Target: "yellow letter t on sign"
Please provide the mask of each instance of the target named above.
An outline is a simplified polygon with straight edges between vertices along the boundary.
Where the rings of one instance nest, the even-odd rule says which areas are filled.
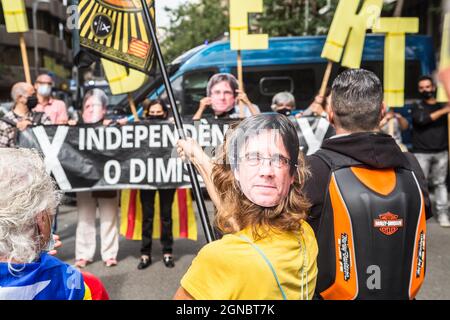
[[[387,33],[385,40],[384,80],[384,98],[388,107],[403,107],[404,105],[405,62],[405,33],[418,33],[419,29],[419,18],[380,18],[379,23],[376,24],[373,31],[379,33]]]

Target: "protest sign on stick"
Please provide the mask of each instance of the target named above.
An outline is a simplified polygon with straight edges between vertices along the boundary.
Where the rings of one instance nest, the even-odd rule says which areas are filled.
[[[231,50],[237,50],[237,70],[239,86],[240,91],[244,91],[242,57],[241,50],[249,50],[268,49],[268,34],[248,34],[248,14],[252,12],[263,12],[263,0],[249,0],[245,1],[235,0],[230,0],[230,44]],[[240,117],[244,118],[244,110],[242,102],[239,102]]]
[[[31,83],[30,67],[29,65],[25,40],[24,33],[29,30],[25,5],[23,0],[1,0],[3,9],[6,26],[7,33],[18,33],[22,59],[24,71],[26,82]]]
[[[331,72],[332,68],[333,62],[340,63],[342,58],[342,65],[349,68],[359,68],[361,63],[366,30],[371,29],[379,17],[382,9],[383,0],[365,0],[359,12],[357,12],[361,0],[346,0],[339,2],[324,45],[321,57],[328,60],[328,62],[320,90],[319,95],[324,96]]]
[[[384,70],[384,99],[386,104],[390,107],[404,107],[405,66],[405,33],[418,33],[419,29],[419,22],[418,18],[400,18],[394,17],[392,18],[380,18],[372,30],[377,33],[386,33],[384,55],[385,53]]]
[[[134,117],[134,121],[138,122],[139,118],[136,109],[135,103],[132,97],[131,93],[139,88],[147,81],[148,77],[143,73],[136,70],[130,69],[126,67],[103,58],[101,60],[105,75],[109,83],[111,90],[112,94],[116,95],[121,94],[128,93],[128,98],[129,104]]]

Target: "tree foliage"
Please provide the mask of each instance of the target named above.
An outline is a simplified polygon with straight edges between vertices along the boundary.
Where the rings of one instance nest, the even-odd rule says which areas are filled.
[[[163,48],[166,59],[170,61],[180,54],[196,46],[222,38],[228,31],[229,27],[228,4],[229,0],[193,0],[174,9],[165,9],[169,14],[171,22],[169,27],[165,28],[165,37],[163,43]],[[257,33],[267,33],[270,37],[283,36],[322,35],[327,33],[339,0],[264,0],[264,9],[263,13],[249,15],[250,32]],[[384,16],[388,12],[393,11],[394,5],[384,5]]]

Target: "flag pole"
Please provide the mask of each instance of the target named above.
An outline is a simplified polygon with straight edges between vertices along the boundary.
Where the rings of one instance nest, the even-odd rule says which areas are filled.
[[[26,45],[24,34],[21,32],[19,35],[20,46],[23,64],[24,71],[25,77],[27,83],[32,84],[30,72],[30,68],[28,60]],[[36,66],[35,66],[36,68],[38,67]]]
[[[175,122],[180,138],[185,139],[186,137],[183,129],[183,125],[174,96],[169,77],[168,76],[156,33],[150,11],[145,0],[141,0],[141,5],[143,9],[144,17],[150,33],[157,59],[168,95],[169,101],[172,108]],[[215,236],[210,224],[205,204],[198,179],[192,163],[187,163],[188,170],[196,200],[197,207],[207,242],[211,242],[215,240]]]
[[[240,90],[244,93],[243,71],[242,60],[241,50],[238,50],[237,53],[237,65],[239,89]],[[244,105],[242,101],[240,99],[239,101],[239,116],[241,119],[245,117],[244,114]],[[251,107],[249,106],[248,106],[249,108]]]

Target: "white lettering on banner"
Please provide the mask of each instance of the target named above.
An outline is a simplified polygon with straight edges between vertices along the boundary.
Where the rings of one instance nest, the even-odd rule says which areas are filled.
[[[130,164],[130,183],[141,183],[144,179],[146,174],[145,163],[143,160],[139,159],[131,159]]]
[[[177,141],[179,138],[178,131],[176,130],[172,130],[172,128],[168,126],[162,126],[162,147],[168,147],[169,145],[169,140],[170,142],[170,146],[175,146]]]
[[[308,146],[308,150],[307,155],[312,154],[319,150],[325,136],[328,130],[329,126],[329,122],[324,118],[320,118],[315,132],[313,130],[310,124],[308,118],[301,118],[297,119],[300,129],[306,142]]]
[[[118,149],[121,145],[122,141],[121,140],[121,132],[119,128],[115,127],[107,127],[105,131],[106,137],[106,142],[107,150],[109,146],[113,149]]]
[[[119,182],[121,175],[121,168],[120,163],[116,160],[110,160],[105,164],[104,169],[104,178],[106,183],[112,185],[116,184]],[[114,169],[114,175],[111,175],[111,169]]]
[[[184,174],[185,172],[183,169],[187,170],[181,158],[148,158],[147,161],[140,159],[131,159],[130,162],[129,183],[136,184],[149,183],[147,184],[160,183],[176,183],[189,182],[190,180],[189,175]],[[105,180],[109,184],[116,184],[120,178],[117,175],[117,169],[120,170],[118,162],[113,164],[110,161],[106,164],[104,169],[105,173]],[[111,175],[111,166],[116,169],[113,178]],[[199,175],[199,182],[204,182]]]
[[[87,128],[86,141],[86,149],[89,150],[93,150],[93,145],[95,145],[95,149],[100,150],[104,150],[104,127],[99,127],[97,132],[96,128]]]
[[[58,126],[51,144],[43,126],[39,126],[32,129],[35,136],[39,144],[44,155],[45,159],[44,158],[47,173],[53,175],[61,190],[70,190],[72,187],[60,162],[58,158],[59,151],[60,151],[63,145],[68,132],[69,128],[68,126]]]
[[[176,143],[179,138],[179,133],[172,125],[151,125],[147,126],[139,125],[134,126],[130,125],[125,125],[120,128],[114,127],[99,127],[79,128],[79,138],[78,145],[80,151],[87,150],[112,151],[110,150],[142,148],[147,146],[151,148],[162,148],[175,147]],[[217,124],[201,124],[197,126],[186,124],[184,126],[186,135],[198,141],[200,146],[204,147],[219,146],[224,140],[225,133],[229,127],[228,123],[221,125]]]
[[[133,127],[129,126],[123,126],[122,129],[122,148],[133,148],[133,137],[132,130],[133,132]]]
[[[142,141],[148,138],[148,134],[149,134],[145,127],[141,126],[137,126],[136,129],[136,146],[137,148],[141,148],[141,141]]]
[[[154,125],[149,127],[149,147],[161,147],[161,141],[159,140],[161,137],[160,132],[159,132],[161,127],[159,126]],[[158,139],[159,141],[156,140]]]

